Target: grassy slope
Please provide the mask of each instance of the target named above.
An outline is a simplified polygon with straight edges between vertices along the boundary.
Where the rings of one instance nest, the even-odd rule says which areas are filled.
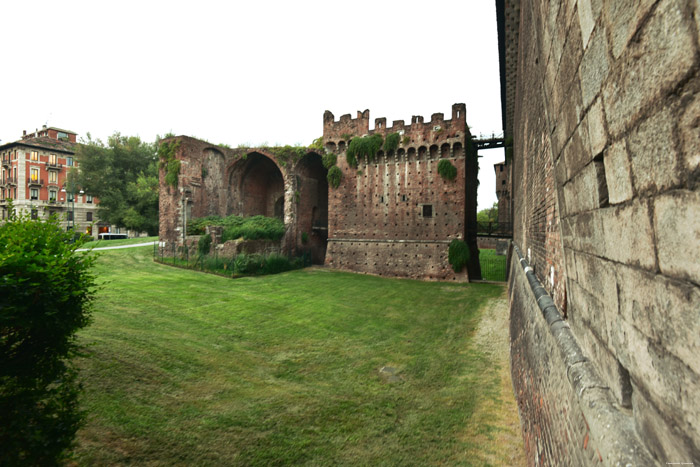
[[[395,280],[314,269],[257,278],[230,279],[153,264],[151,247],[101,252],[97,270],[105,285],[99,296],[93,324],[80,334],[91,354],[79,360],[86,387],[83,406],[89,413],[87,425],[80,433],[76,457],[80,464],[148,463],[157,464],[357,464],[366,465],[483,464],[488,439],[495,439],[490,433],[468,437],[471,415],[489,418],[484,402],[501,407],[503,362],[478,348],[472,340],[483,305],[503,295],[503,287],[489,284],[466,285]],[[378,371],[385,366],[398,368],[401,381],[388,384]]]

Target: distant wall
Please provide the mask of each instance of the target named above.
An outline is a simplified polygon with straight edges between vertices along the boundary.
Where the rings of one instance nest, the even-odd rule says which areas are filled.
[[[676,0],[629,2],[548,2],[525,0],[496,2],[507,20],[518,7],[519,39],[503,56],[517,59],[517,74],[512,71],[503,78],[516,90],[514,104],[507,115],[514,142],[513,160],[514,242],[561,313],[586,359],[592,361],[620,425],[630,424],[656,462],[700,462],[700,280],[700,96],[699,3]],[[513,361],[513,377],[531,461],[557,466],[564,458],[575,464],[590,455],[585,446],[593,446],[606,464],[610,451],[604,441],[615,434],[603,433],[587,419],[587,429],[581,429],[578,397],[564,361],[558,358],[542,315],[521,273],[511,273]]]

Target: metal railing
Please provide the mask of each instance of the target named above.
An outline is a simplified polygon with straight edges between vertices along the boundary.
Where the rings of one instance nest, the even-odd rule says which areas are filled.
[[[513,228],[512,223],[502,222],[478,222],[476,227],[477,231],[477,235],[482,236],[490,236],[497,237],[508,238],[512,237]]]

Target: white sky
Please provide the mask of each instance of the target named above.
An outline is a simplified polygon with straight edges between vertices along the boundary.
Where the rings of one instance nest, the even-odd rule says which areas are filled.
[[[23,130],[31,131],[46,124],[103,139],[116,131],[150,141],[170,131],[230,145],[307,144],[322,134],[322,113],[328,109],[336,116],[370,108],[370,120],[379,117],[410,122],[411,116],[443,112],[449,119],[453,103],[467,103],[467,120],[473,134],[502,132],[495,4],[493,0],[433,0],[429,2],[381,0],[355,0],[351,2],[297,0],[201,1],[2,1],[0,15],[3,20],[0,85],[0,140],[5,143],[19,139]],[[493,163],[503,161],[503,150],[481,151],[479,210],[489,206],[496,200]]]

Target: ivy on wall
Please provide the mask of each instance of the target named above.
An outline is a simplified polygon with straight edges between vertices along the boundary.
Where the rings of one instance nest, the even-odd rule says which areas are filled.
[[[177,187],[181,164],[180,160],[176,159],[175,155],[180,145],[180,140],[172,141],[161,143],[158,149],[158,155],[160,162],[160,168],[165,170],[166,172],[165,180],[167,184],[173,187]]]
[[[470,256],[469,248],[465,242],[458,239],[453,239],[449,246],[448,255],[448,260],[454,271],[458,273],[466,266],[469,260]]]
[[[349,165],[354,168],[357,167],[359,158],[366,157],[369,159],[374,160],[378,151],[382,147],[383,139],[381,135],[378,134],[368,135],[368,136],[353,138],[348,146],[346,153],[346,159]]]
[[[339,186],[342,179],[342,171],[338,166],[334,165],[328,170],[327,179],[330,186],[335,189]]]
[[[386,154],[391,153],[395,151],[398,147],[400,142],[401,136],[397,133],[388,134],[384,143],[384,150]]]
[[[438,164],[438,169],[437,167],[438,172],[443,179],[448,180],[454,180],[457,175],[457,169],[450,161],[445,159],[441,159]]]

